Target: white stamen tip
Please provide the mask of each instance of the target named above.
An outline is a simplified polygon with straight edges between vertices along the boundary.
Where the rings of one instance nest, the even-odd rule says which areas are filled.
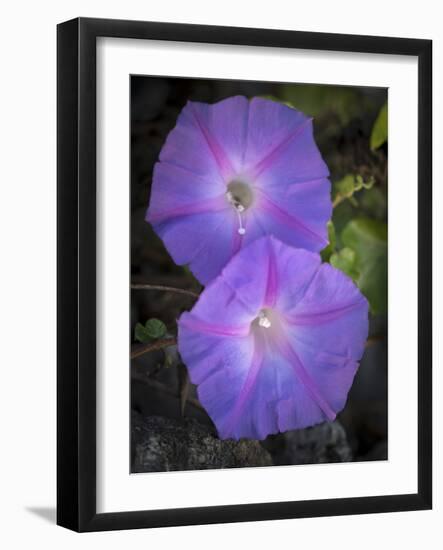
[[[241,235],[244,235],[246,231],[245,228],[241,227],[238,229],[238,233]]]
[[[238,211],[239,212],[243,212],[245,209],[246,208],[242,205],[240,204],[236,207]]]
[[[271,327],[271,323],[269,319],[264,315],[262,316],[260,316],[258,322],[259,326],[266,328],[270,328]]]

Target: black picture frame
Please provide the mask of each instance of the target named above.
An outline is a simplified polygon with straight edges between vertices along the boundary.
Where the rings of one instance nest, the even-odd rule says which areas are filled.
[[[428,40],[211,26],[148,22],[79,18],[58,25],[57,98],[58,268],[57,445],[57,524],[76,531],[92,531],[341,515],[430,509],[432,505],[432,196],[432,42]],[[418,60],[418,375],[418,490],[416,494],[235,505],[112,513],[96,513],[96,194],[96,41],[97,37],[111,37],[205,43],[416,56]]]

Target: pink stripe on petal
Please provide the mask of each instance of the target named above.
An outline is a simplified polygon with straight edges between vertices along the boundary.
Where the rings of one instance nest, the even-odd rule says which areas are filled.
[[[317,325],[323,323],[327,323],[335,320],[359,307],[364,306],[364,302],[360,301],[329,310],[300,314],[296,314],[290,317],[286,317],[286,320],[290,323],[296,325]]]
[[[195,120],[207,143],[219,167],[221,174],[225,178],[233,173],[233,168],[227,156],[214,136],[209,131],[201,119],[197,110],[190,101],[189,106]]]
[[[289,343],[281,337],[278,342],[278,346],[282,356],[290,362],[299,381],[303,384],[311,398],[320,408],[329,420],[331,421],[336,418],[336,414],[322,395],[316,384],[309,374],[298,356]]]
[[[264,171],[270,167],[280,152],[294,139],[303,131],[312,120],[312,118],[308,118],[299,126],[298,126],[288,135],[276,146],[251,170],[252,178],[255,179]]]
[[[145,219],[151,223],[161,223],[169,219],[197,214],[205,213],[218,212],[230,209],[230,206],[225,199],[223,195],[216,197],[203,200],[190,204],[185,204],[179,207],[154,213],[148,212]]]
[[[327,240],[310,229],[300,221],[283,210],[272,201],[266,194],[261,191],[260,194],[260,208],[264,211],[273,216],[282,224],[286,225],[296,231],[303,233],[310,238],[319,242],[324,246],[329,245]]]
[[[224,424],[220,429],[220,434],[222,438],[230,437],[232,433],[233,433],[244,408],[253,389],[259,372],[262,365],[264,356],[263,350],[260,345],[255,344],[254,355],[253,355],[250,367],[244,383],[238,396],[235,405]]]
[[[265,299],[265,307],[273,307],[276,301],[278,288],[278,278],[277,269],[274,246],[274,242],[270,239],[269,244],[268,271],[267,276],[267,285]]]
[[[196,332],[201,332],[217,336],[224,336],[243,337],[249,335],[249,326],[236,327],[234,326],[220,326],[216,324],[209,323],[188,315],[185,317],[182,316],[178,323],[180,325]]]

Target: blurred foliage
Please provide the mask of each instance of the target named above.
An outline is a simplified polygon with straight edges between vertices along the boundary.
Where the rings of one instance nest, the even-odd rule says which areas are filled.
[[[349,221],[342,233],[342,241],[346,248],[342,249],[341,253],[347,248],[355,252],[354,261],[346,264],[347,269],[351,269],[352,275],[359,287],[370,303],[372,313],[377,314],[386,313],[387,307],[387,224],[383,222],[366,218],[360,218]],[[346,259],[350,260],[351,255],[347,254]]]
[[[387,195],[380,187],[373,187],[370,192],[360,194],[358,198],[360,209],[366,216],[383,221],[387,219]]]
[[[382,107],[375,121],[372,131],[370,141],[370,146],[372,150],[378,149],[381,146],[387,141],[388,137],[388,119],[387,102]]]
[[[167,330],[165,325],[160,319],[152,318],[147,320],[145,324],[137,323],[135,327],[135,331],[134,336],[135,340],[140,342],[145,343],[161,338],[165,335]]]
[[[360,113],[362,108],[366,107],[362,104],[362,99],[358,88],[343,86],[322,86],[310,84],[299,86],[287,85],[282,88],[281,99],[292,106],[313,117],[317,117],[322,116],[328,113],[336,115],[338,121],[342,126],[346,126],[352,119]],[[364,99],[363,103],[367,103]]]

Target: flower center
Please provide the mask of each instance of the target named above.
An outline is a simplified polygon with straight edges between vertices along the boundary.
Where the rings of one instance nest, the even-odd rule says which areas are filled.
[[[234,180],[226,186],[228,190],[226,196],[228,200],[238,211],[242,212],[251,206],[253,199],[253,195],[250,186],[242,181],[238,180]]]
[[[253,195],[250,186],[242,181],[238,180],[233,180],[227,187],[226,198],[236,211],[238,216],[239,224],[238,232],[241,236],[245,234],[246,230],[243,226],[241,214],[250,207],[253,201]]]
[[[273,315],[271,310],[267,309],[262,309],[259,313],[255,320],[253,321],[253,325],[257,326],[258,327],[266,329],[271,328],[272,324],[272,319]]]
[[[270,328],[272,325],[271,321],[266,315],[264,312],[260,312],[258,320],[258,325],[264,328]]]

